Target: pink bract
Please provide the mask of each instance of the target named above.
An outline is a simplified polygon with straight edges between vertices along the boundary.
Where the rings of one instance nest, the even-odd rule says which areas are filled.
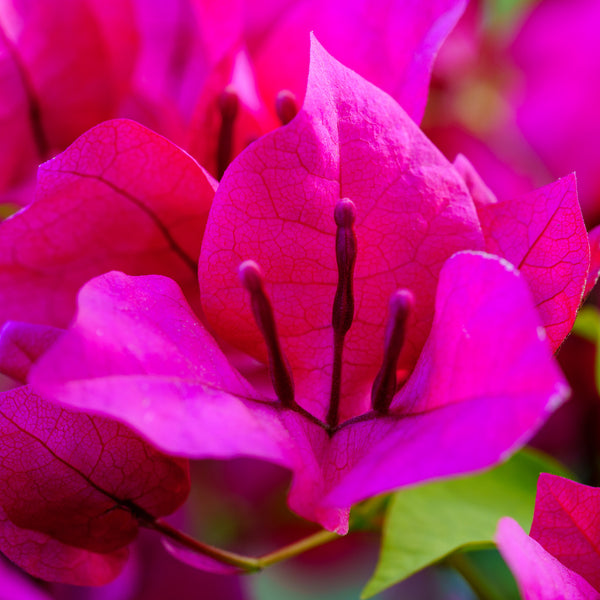
[[[501,519],[496,537],[501,552],[511,568],[526,600],[590,600],[600,598],[600,512],[599,507],[600,489],[580,484],[564,478],[542,473],[539,478],[533,522],[529,538],[511,519]]]
[[[57,326],[67,326],[73,314],[76,294],[82,284],[90,278],[112,269],[119,269],[131,274],[161,273],[174,278],[184,289],[190,301],[198,308],[196,265],[205,224],[216,183],[190,156],[161,136],[132,121],[114,120],[97,126],[80,137],[64,153],[40,166],[34,203],[0,224],[0,280],[4,289],[0,303],[0,320],[23,320]]]
[[[600,489],[580,484],[567,479],[542,473],[539,478],[534,517],[530,535],[563,564],[586,579],[596,590],[600,591]]]
[[[528,536],[513,519],[506,517],[500,520],[496,535],[496,539],[499,549],[515,576],[524,600],[597,600],[600,595],[584,578],[569,569],[532,538]]]

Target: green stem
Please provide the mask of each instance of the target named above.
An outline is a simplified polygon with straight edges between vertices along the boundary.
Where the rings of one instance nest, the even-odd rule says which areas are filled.
[[[144,523],[144,526],[155,530],[179,544],[197,553],[211,558],[219,562],[237,567],[247,573],[252,573],[287,559],[294,557],[307,551],[339,538],[339,535],[329,531],[323,530],[275,551],[256,558],[226,551],[199,541],[176,529],[164,521],[159,519]]]
[[[246,572],[255,572],[261,569],[258,559],[226,551],[201,542],[178,530],[162,520],[158,519],[144,524],[147,527],[155,530],[179,544],[197,553],[211,558],[219,562],[237,567]]]
[[[271,553],[264,555],[257,559],[261,569],[271,565],[296,556],[301,554],[309,550],[340,538],[338,534],[326,530],[322,530],[305,538],[277,550]]]
[[[455,552],[446,558],[446,564],[455,569],[466,581],[479,600],[502,600],[490,586],[487,581],[464,552]]]

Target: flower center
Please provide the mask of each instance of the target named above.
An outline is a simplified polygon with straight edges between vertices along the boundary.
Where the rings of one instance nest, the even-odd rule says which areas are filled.
[[[303,409],[295,400],[292,372],[282,348],[275,321],[272,303],[265,290],[263,275],[257,263],[251,260],[244,261],[239,268],[239,275],[242,284],[249,293],[254,318],[267,347],[269,370],[275,394],[283,406],[308,416],[332,434],[340,428],[339,419],[344,344],[346,335],[351,328],[354,316],[353,276],[357,253],[357,242],[354,226],[356,218],[356,208],[353,202],[347,198],[339,201],[335,206],[334,215],[336,226],[336,257],[338,272],[338,281],[332,309],[333,359],[329,405],[326,422],[320,421]],[[387,414],[398,386],[397,375],[397,363],[405,341],[408,317],[414,308],[414,296],[409,290],[399,289],[390,298],[388,318],[386,323],[382,364],[374,380],[371,392],[372,412],[347,421],[361,420],[366,417]]]

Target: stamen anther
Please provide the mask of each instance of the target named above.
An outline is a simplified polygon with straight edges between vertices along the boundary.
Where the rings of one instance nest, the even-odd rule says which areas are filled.
[[[220,180],[232,159],[233,149],[234,125],[239,109],[239,98],[233,86],[227,86],[220,95],[218,102],[221,115],[221,126],[219,134],[217,153],[217,163],[218,179]]]
[[[373,410],[384,414],[388,411],[397,387],[397,362],[404,344],[408,318],[414,307],[414,295],[408,290],[403,289],[395,292],[390,299],[388,319],[386,325],[384,347],[384,353],[381,367],[374,381],[371,396]]]
[[[298,108],[295,95],[290,90],[282,90],[277,95],[275,105],[276,113],[282,125],[286,125],[298,114]]]
[[[356,207],[352,201],[346,198],[337,203],[334,210],[334,218],[337,226],[336,237],[336,257],[338,269],[338,283],[333,304],[332,317],[332,324],[334,335],[334,352],[331,384],[330,403],[327,418],[329,428],[335,428],[339,420],[339,409],[341,390],[341,377],[343,348],[345,336],[351,326],[354,315],[353,276],[357,253],[357,242],[353,226],[356,219]]]
[[[277,397],[284,406],[289,407],[295,406],[293,381],[290,368],[282,350],[275,322],[272,304],[264,288],[264,279],[260,268],[257,263],[251,260],[246,260],[239,266],[239,276],[242,284],[250,294],[252,310],[255,321],[265,341],[267,348],[271,379]]]

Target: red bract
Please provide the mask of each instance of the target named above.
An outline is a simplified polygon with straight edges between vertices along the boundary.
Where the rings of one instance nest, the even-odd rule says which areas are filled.
[[[185,499],[189,490],[189,480],[185,461],[168,457],[154,450],[129,429],[108,419],[73,412],[47,402],[25,386],[0,395],[0,453],[1,457],[0,500],[2,515],[0,526],[0,548],[13,561],[32,574],[47,579],[87,585],[106,583],[118,573],[127,555],[124,549],[135,537],[140,522],[149,524],[157,517],[173,512]]]
[[[562,598],[569,600],[588,600],[600,598],[600,512],[598,508],[600,501],[600,490],[565,479],[547,474],[540,474],[534,517],[529,539],[516,523],[508,519],[500,522],[497,537],[500,549],[513,571],[525,598],[529,600],[551,600]]]
[[[0,128],[3,133],[0,143],[0,191],[19,184],[31,177],[37,164],[64,148],[89,127],[114,115],[127,89],[136,54],[137,38],[133,22],[133,9],[130,1],[105,3],[94,0],[67,0],[59,5],[51,0],[38,0],[31,2],[7,0],[0,9],[0,64],[3,74],[0,90]]]
[[[14,319],[59,326],[67,326],[73,314],[76,293],[86,280],[112,269],[119,269],[131,274],[161,273],[174,278],[182,286],[191,302],[198,306],[196,263],[215,183],[189,156],[167,140],[134,122],[118,120],[104,123],[87,132],[63,153],[40,167],[35,202],[0,225],[0,281],[4,290],[0,304],[1,320]]]
[[[305,106],[292,123],[253,143],[228,170],[218,190],[207,225],[200,260],[200,278],[205,315],[216,334],[270,365],[273,390],[238,372],[188,306],[176,284],[163,277],[130,277],[114,272],[90,281],[80,292],[75,323],[34,368],[31,382],[38,390],[69,405],[110,414],[133,426],[166,451],[194,457],[255,456],[290,468],[294,475],[289,501],[294,511],[335,531],[346,532],[348,508],[357,500],[404,485],[490,466],[522,443],[565,396],[566,387],[544,338],[543,323],[530,295],[553,306],[544,284],[545,267],[524,277],[506,259],[481,252],[489,239],[503,239],[513,229],[518,247],[528,244],[533,257],[538,244],[553,233],[552,214],[533,209],[528,221],[538,238],[526,238],[520,223],[498,219],[502,231],[482,227],[472,198],[458,171],[439,154],[410,118],[390,97],[339,64],[315,42]],[[569,179],[539,193],[526,202],[546,204],[546,196],[563,187],[564,227],[574,241],[573,256],[554,243],[555,280],[564,287],[575,277],[581,299],[589,264],[589,247],[581,218],[571,204],[577,200]]]
[[[32,392],[27,385],[0,394],[0,550],[14,562],[33,575],[47,580],[86,585],[101,585],[115,578],[127,560],[127,545],[136,536],[139,524],[151,525],[156,517],[173,512],[185,499],[190,488],[187,461],[169,457],[157,451],[126,427],[114,421],[68,410],[47,401]],[[51,327],[13,322],[5,325],[0,336],[0,371],[20,382],[25,380],[32,364],[60,335],[61,330]]]

